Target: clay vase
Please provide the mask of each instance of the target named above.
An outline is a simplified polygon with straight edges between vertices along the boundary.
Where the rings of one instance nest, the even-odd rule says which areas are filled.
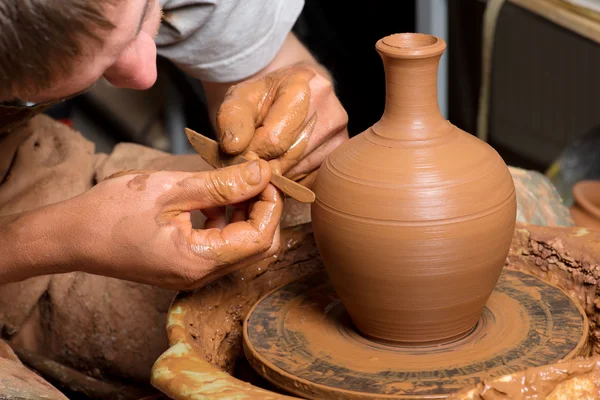
[[[574,203],[571,207],[570,212],[576,226],[596,229],[600,229],[600,181],[586,180],[575,184],[572,190],[574,199]]]
[[[441,115],[437,101],[437,73],[439,60],[446,46],[442,39],[424,34],[405,33],[388,36],[376,42],[376,48],[383,60],[386,80],[386,101],[383,116],[375,125],[346,142],[330,154],[319,170],[314,187],[316,198],[311,210],[314,233],[324,264],[338,295],[359,332],[370,338],[386,342],[422,343],[450,340],[470,332],[479,320],[481,313],[499,278],[511,243],[516,219],[516,201],[514,184],[506,164],[496,151],[486,143],[454,126]]]

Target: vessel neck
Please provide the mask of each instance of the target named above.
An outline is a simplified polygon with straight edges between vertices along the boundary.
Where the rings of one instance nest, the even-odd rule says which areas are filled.
[[[382,43],[378,43],[377,49],[381,56],[384,64],[386,84],[386,100],[384,113],[380,120],[373,126],[373,130],[377,135],[388,138],[400,140],[425,140],[439,137],[450,132],[451,125],[440,112],[438,101],[438,71],[439,61],[445,48],[445,43],[440,39],[425,35],[413,34],[420,41],[424,37],[436,41],[421,47],[393,47],[386,44],[385,39]],[[408,46],[412,43],[406,44],[407,40],[399,43],[404,46]]]

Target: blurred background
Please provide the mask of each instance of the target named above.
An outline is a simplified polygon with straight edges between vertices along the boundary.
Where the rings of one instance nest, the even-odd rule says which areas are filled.
[[[555,184],[568,205],[571,201],[571,186],[580,179],[600,179],[600,110],[596,99],[600,89],[600,0],[419,0],[354,2],[307,0],[304,10],[293,31],[335,76],[336,92],[349,114],[349,128],[351,137],[365,130],[379,119],[383,111],[385,96],[383,67],[374,43],[382,37],[396,32],[421,32],[434,34],[446,39],[448,48],[440,67],[440,107],[448,119],[458,127],[489,142],[511,166],[535,170],[547,175]],[[98,152],[110,152],[117,143],[125,141],[138,143],[173,153],[191,153],[182,128],[189,127],[208,136],[214,136],[207,114],[201,85],[183,74],[166,60],[159,58],[159,79],[154,87],[144,92],[117,89],[102,81],[92,91],[48,112],[55,117],[73,126],[96,143]]]

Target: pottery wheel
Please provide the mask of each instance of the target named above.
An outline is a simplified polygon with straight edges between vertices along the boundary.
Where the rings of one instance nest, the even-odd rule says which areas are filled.
[[[244,325],[244,350],[249,361],[256,371],[277,386],[298,396],[308,398],[362,399],[383,398],[444,398],[459,388],[478,383],[482,378],[509,374],[523,369],[552,363],[581,355],[585,351],[588,332],[587,319],[581,308],[559,289],[549,285],[534,277],[517,271],[505,270],[486,306],[479,322],[470,334],[451,343],[417,346],[395,346],[373,342],[357,333],[324,272],[291,283],[273,291],[258,301],[248,315]]]

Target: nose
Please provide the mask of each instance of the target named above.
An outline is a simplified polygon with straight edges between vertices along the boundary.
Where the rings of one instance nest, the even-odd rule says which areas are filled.
[[[148,34],[141,32],[138,36],[119,56],[116,62],[109,68],[105,71],[104,76],[106,80],[116,87],[140,90],[146,90],[153,86],[157,78],[156,54],[157,54],[155,42]]]

